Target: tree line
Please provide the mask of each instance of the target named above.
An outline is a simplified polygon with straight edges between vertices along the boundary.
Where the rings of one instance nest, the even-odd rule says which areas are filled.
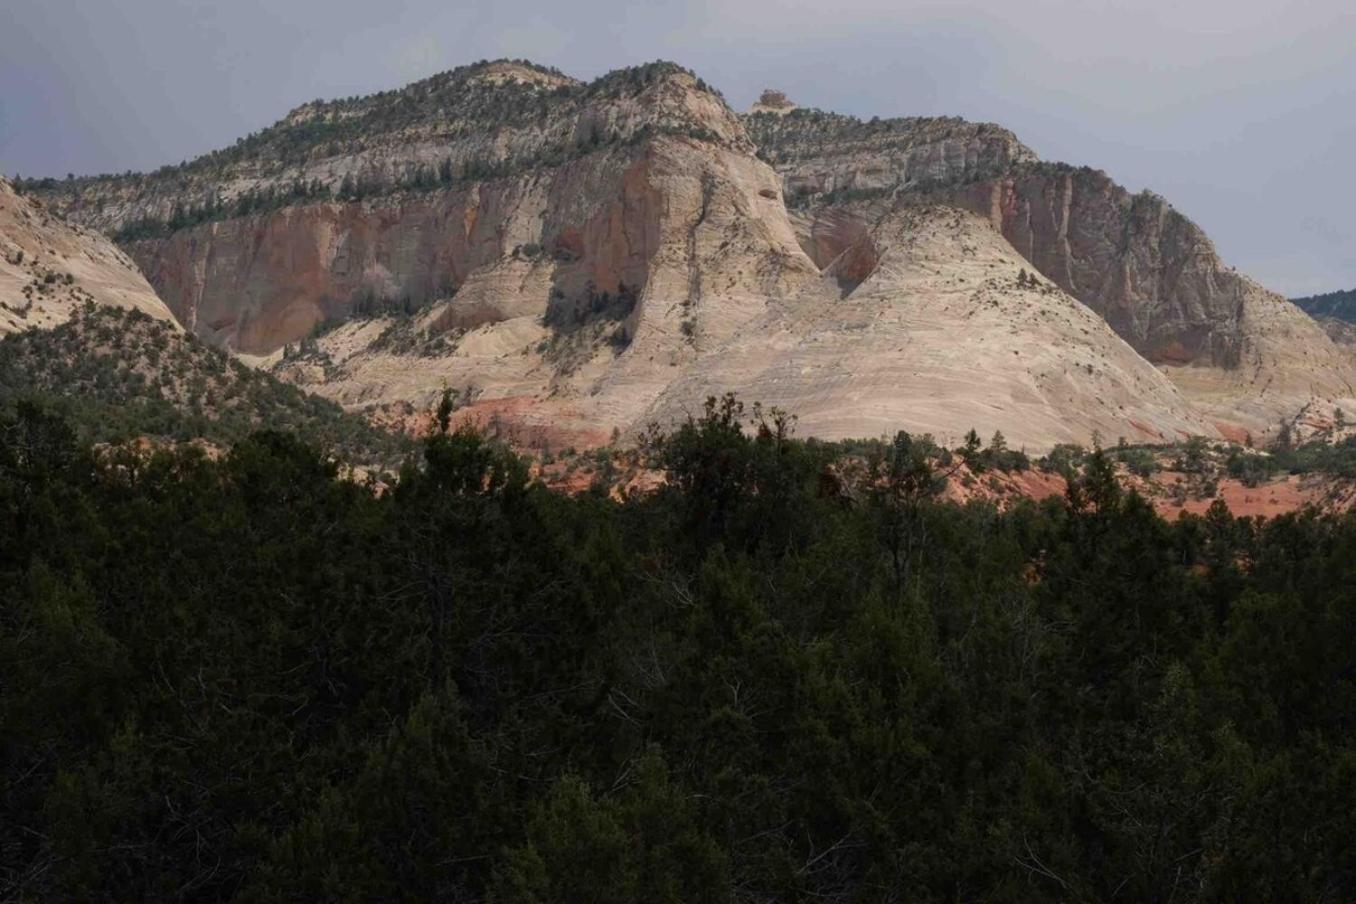
[[[381,487],[342,479],[329,458],[284,432],[258,432],[215,460],[189,448],[143,453],[85,447],[51,411],[19,401],[0,418],[0,898],[93,900],[812,901],[1335,901],[1356,898],[1356,517],[1303,512],[1265,520],[1232,517],[1223,506],[1169,523],[1117,482],[1110,453],[1091,451],[1065,498],[999,509],[939,502],[950,468],[930,444],[903,433],[866,456],[862,480],[846,482],[831,446],[794,439],[788,417],[722,399],[676,430],[651,432],[642,451],[667,480],[656,492],[557,494],[531,480],[525,461],[471,429],[452,429],[449,403],[419,457]]]

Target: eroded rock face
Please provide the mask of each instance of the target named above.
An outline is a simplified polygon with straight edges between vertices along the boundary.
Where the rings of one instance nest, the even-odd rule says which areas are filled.
[[[639,429],[643,412],[674,378],[807,283],[820,280],[817,270],[800,249],[776,196],[776,174],[751,156],[676,137],[662,137],[624,164],[610,194],[594,194],[592,213],[576,220],[565,235],[580,257],[511,255],[472,272],[455,296],[406,321],[356,322],[320,337],[318,351],[326,366],[313,366],[293,358],[278,364],[286,374],[348,405],[432,405],[447,385],[489,417],[512,422],[520,438],[578,445],[606,441],[612,430]],[[625,291],[587,292],[593,286],[625,284]],[[411,338],[405,345],[389,341],[389,329]],[[432,337],[446,337],[431,355]],[[584,295],[571,294],[571,288],[583,285]]]
[[[174,318],[128,256],[97,232],[66,223],[37,199],[17,194],[7,179],[0,178],[0,334],[32,328],[49,328],[66,322],[78,306],[88,303],[135,309],[171,323]]]
[[[500,318],[525,306],[543,315],[554,287],[568,294],[582,291],[589,279],[611,291],[620,283],[636,285],[644,282],[647,230],[643,208],[630,218],[631,233],[612,234],[606,222],[610,198],[580,199],[580,190],[593,184],[597,168],[626,171],[626,160],[602,154],[558,169],[543,178],[474,183],[462,188],[384,197],[366,201],[303,204],[262,215],[204,224],[169,236],[130,244],[132,253],[186,323],[204,337],[248,353],[267,353],[304,337],[322,323],[384,310],[412,311],[462,291],[461,318],[445,325],[465,327]],[[543,262],[553,273],[520,286],[506,286],[500,278],[505,270],[538,270]]]
[[[790,198],[799,211],[798,223],[806,250],[822,266],[842,249],[834,239],[854,215],[862,220],[891,198],[916,197],[960,205],[986,216],[1037,270],[1102,315],[1123,338],[1152,361],[1173,364],[1200,362],[1231,368],[1241,361],[1243,278],[1222,264],[1205,233],[1161,198],[1148,192],[1133,196],[1100,171],[1041,163],[1009,133],[995,127],[935,120],[899,120],[875,125],[807,110],[772,122],[763,117],[749,117],[753,134],[767,143]]]
[[[318,323],[344,319],[374,301],[411,310],[456,296],[441,307],[441,327],[461,329],[518,316],[544,316],[553,302],[574,303],[588,294],[627,292],[645,299],[656,293],[691,305],[717,290],[753,284],[778,292],[780,277],[760,272],[813,274],[814,267],[798,248],[770,168],[747,155],[684,138],[664,136],[625,149],[601,151],[534,177],[477,183],[463,189],[382,198],[367,202],[298,205],[269,214],[201,225],[164,238],[131,243],[131,251],[183,320],[203,336],[249,353],[267,353],[307,335]],[[740,238],[707,248],[696,234],[707,218],[723,215]],[[744,253],[758,259],[736,261]]]
[[[1330,407],[1351,396],[1356,376],[1324,331],[1300,310],[1224,264],[1202,229],[1152,192],[1132,195],[1101,171],[1035,162],[1026,154],[990,153],[983,165],[945,168],[934,178],[885,175],[894,164],[887,153],[864,151],[875,159],[865,170],[879,174],[872,185],[847,191],[835,188],[830,163],[857,150],[864,124],[855,124],[836,144],[831,120],[807,128],[806,137],[777,139],[787,151],[774,158],[790,198],[793,186],[813,186],[794,199],[793,220],[803,248],[820,267],[828,266],[865,227],[902,198],[956,205],[983,215],[1038,272],[1097,313],[1142,356],[1162,368],[1220,429],[1263,436],[1299,409],[1314,402]],[[798,116],[780,119],[782,131],[798,127]]]
[[[1196,364],[1160,364],[1161,368],[1203,414],[1231,439],[1242,440],[1249,432],[1255,439],[1274,435],[1282,422],[1291,422],[1302,409],[1330,413],[1336,409],[1352,410],[1356,399],[1356,369],[1348,355],[1323,331],[1322,327],[1281,296],[1243,277],[1240,287],[1241,357],[1238,366],[1225,368]]]
[[[1015,248],[1044,274],[1104,317],[1115,330],[1151,361],[1168,364],[1206,363],[1223,368],[1237,367],[1243,357],[1243,301],[1245,278],[1223,265],[1206,234],[1162,198],[1149,192],[1132,195],[1102,172],[1051,165],[1025,166],[1001,177],[957,189],[940,189],[990,218]]]
[[[361,313],[413,310],[457,296],[439,309],[438,328],[457,329],[589,303],[605,294],[647,300],[652,280],[664,277],[656,292],[691,305],[712,292],[701,275],[746,252],[770,255],[730,274],[708,277],[723,286],[765,282],[759,270],[814,271],[796,245],[772,170],[752,156],[752,145],[737,116],[693,75],[665,63],[613,74],[585,87],[556,74],[515,65],[490,64],[372,99],[303,107],[256,140],[256,154],[188,165],[189,195],[223,200],[197,208],[157,179],[83,180],[53,195],[74,216],[125,232],[125,244],[183,321],[205,337],[250,354],[266,354],[306,336],[319,324]],[[711,210],[729,210],[742,236],[763,236],[763,247],[701,247],[695,233]],[[348,135],[351,122],[405,123],[398,137],[358,129],[353,150],[332,157],[330,135]],[[159,221],[167,208],[197,212]],[[227,212],[264,205],[265,212],[223,216]],[[302,140],[310,143],[307,154],[287,150]],[[677,260],[684,275],[671,276]]]
[[[1204,231],[1160,197],[1146,192],[1133,196],[1100,171],[1049,165],[1026,165],[1000,178],[946,191],[989,218],[1019,252],[1048,277],[1100,314],[1135,349],[1165,370],[1194,403],[1223,430],[1264,435],[1306,405],[1333,406],[1352,396],[1356,374],[1319,325],[1285,299],[1224,264]]]
[[[157,174],[73,180],[46,188],[51,203],[87,224],[114,231],[188,327],[349,406],[418,412],[452,386],[469,412],[509,421],[532,439],[582,445],[700,408],[705,393],[734,392],[799,413],[808,433],[853,437],[908,428],[948,435],[997,429],[1035,450],[1057,442],[1116,436],[1145,440],[1265,431],[1304,406],[1352,404],[1352,366],[1307,316],[1222,264],[1203,232],[1155,195],[1130,195],[1100,172],[1043,164],[1005,128],[953,119],[861,120],[800,108],[771,92],[741,118],[693,74],[667,63],[619,71],[587,84],[528,63],[504,62],[468,67],[373,97],[309,104],[232,148]]]
[[[1352,347],[1356,347],[1356,325],[1347,320],[1336,317],[1325,316],[1316,318],[1316,320],[1334,342],[1340,347],[1346,348],[1349,352]]]
[[[819,283],[807,285],[793,301],[775,307],[695,363],[660,396],[649,416],[663,421],[723,387],[799,415],[798,427],[818,437],[878,436],[897,429],[933,433],[941,441],[955,443],[972,426],[986,437],[1000,430],[1012,445],[1044,450],[1057,442],[1088,443],[1094,435],[1143,442],[1172,441],[1190,435],[1217,435],[1214,426],[1200,417],[1171,381],[1141,357],[1096,314],[1048,281],[1028,273],[1025,262],[984,218],[954,207],[902,205],[885,212],[836,257]]]
[[[506,317],[459,331],[448,353],[429,356],[381,342],[392,321],[353,322],[318,339],[319,357],[280,362],[281,372],[349,405],[412,403],[417,410],[434,403],[443,385],[456,388],[467,405],[462,416],[494,424],[518,440],[561,447],[606,442],[613,430],[631,437],[652,421],[667,422],[700,410],[706,396],[728,391],[797,413],[801,432],[827,438],[874,436],[904,428],[953,442],[971,426],[988,435],[1001,430],[1013,445],[1039,451],[1059,442],[1089,443],[1094,435],[1164,442],[1193,434],[1218,435],[1165,376],[1132,351],[1097,315],[1047,281],[1027,274],[1024,261],[983,217],[955,208],[903,206],[863,230],[822,275],[798,264],[789,252],[780,267],[768,267],[770,235],[746,232],[749,215],[727,201],[710,204],[695,232],[696,254],[677,244],[660,245],[648,286],[629,322],[636,331],[624,347],[588,339],[591,330],[620,326],[590,319],[561,332],[537,315]],[[665,186],[665,195],[695,216],[703,180],[691,180],[681,149],[669,149],[680,156],[653,161],[649,179]],[[533,266],[523,264],[515,278],[530,279]],[[660,235],[682,234],[662,223]]]

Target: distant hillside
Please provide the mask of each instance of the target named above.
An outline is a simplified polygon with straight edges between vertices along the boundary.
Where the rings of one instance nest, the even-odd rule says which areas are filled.
[[[246,366],[225,353],[142,312],[88,305],[77,308],[68,322],[51,330],[29,330],[0,338],[0,410],[22,399],[33,399],[62,411],[86,442],[115,442],[143,436],[175,441],[203,440],[226,447],[262,428],[294,431],[307,441],[355,464],[397,466],[408,448],[406,439],[378,429],[359,415],[346,413],[337,405]]]
[[[135,308],[167,322],[174,318],[129,256],[97,231],[67,221],[37,197],[28,197],[16,191],[9,181],[0,176],[0,334],[54,326],[66,320],[84,301],[121,308]]]
[[[1353,289],[1303,297],[1293,298],[1293,302],[1316,319],[1334,318],[1351,323],[1356,323],[1356,289]]]

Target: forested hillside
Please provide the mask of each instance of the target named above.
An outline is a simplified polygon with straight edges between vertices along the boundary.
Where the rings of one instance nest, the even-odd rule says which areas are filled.
[[[204,440],[219,446],[229,445],[264,427],[296,432],[304,441],[353,463],[397,467],[411,446],[399,436],[375,428],[361,416],[344,412],[337,404],[305,392],[266,373],[249,368],[226,353],[144,313],[89,304],[76,309],[67,323],[49,330],[30,330],[0,338],[0,410],[20,399],[38,401],[61,410],[81,440],[92,443],[119,442],[143,436],[164,441]]]
[[[712,403],[704,416],[646,445],[667,486],[620,502],[596,491],[571,498],[529,482],[524,462],[471,431],[437,432],[388,493],[337,478],[336,464],[286,433],[256,433],[216,461],[185,447],[146,456],[93,455],[60,418],[23,403],[0,422],[0,899],[29,900],[429,900],[517,902],[872,901],[1342,901],[1356,895],[1356,519],[1301,513],[1264,522],[1235,519],[1222,508],[1169,525],[1116,483],[1106,455],[1090,454],[1066,499],[997,510],[935,502],[947,470],[932,446],[903,435],[865,462],[866,476],[849,487],[829,464],[835,449],[788,438],[785,420],[771,415],[745,434],[738,405]]]
[[[1352,289],[1292,299],[1295,304],[1317,319],[1333,318],[1346,322],[1356,322],[1356,289]]]

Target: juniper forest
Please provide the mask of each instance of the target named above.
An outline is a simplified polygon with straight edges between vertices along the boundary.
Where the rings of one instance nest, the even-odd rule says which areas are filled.
[[[936,499],[949,470],[933,445],[903,433],[866,451],[854,493],[831,478],[842,448],[795,438],[775,412],[750,419],[729,399],[646,444],[664,486],[618,499],[604,488],[569,496],[529,480],[526,462],[482,434],[441,424],[396,476],[363,484],[289,432],[257,431],[216,458],[195,447],[90,447],[58,413],[27,401],[9,403],[0,426],[0,895],[9,900],[656,902],[721,901],[1344,901],[1356,896],[1356,518],[1305,511],[1264,520],[1232,517],[1224,505],[1169,523],[1117,482],[1108,452],[1092,453],[1066,496],[999,509]]]

